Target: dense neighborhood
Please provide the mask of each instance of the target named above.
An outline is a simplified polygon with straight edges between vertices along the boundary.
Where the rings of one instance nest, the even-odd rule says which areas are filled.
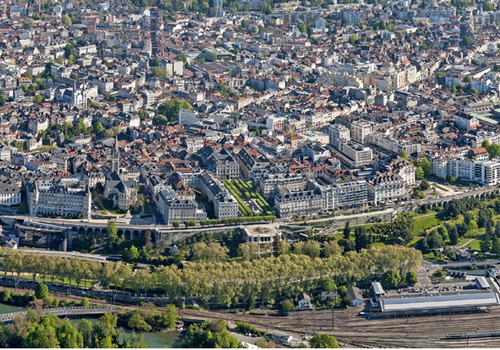
[[[500,71],[500,2],[493,0],[300,0],[125,0],[100,2],[91,0],[30,0],[26,2],[0,1],[0,347],[58,348],[169,347],[241,348],[306,347],[434,347],[499,345],[500,332],[487,323],[500,313]]]

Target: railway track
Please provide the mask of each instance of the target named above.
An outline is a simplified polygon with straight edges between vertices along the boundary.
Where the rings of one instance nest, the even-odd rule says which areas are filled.
[[[332,334],[341,342],[350,346],[367,348],[372,347],[437,347],[442,348],[467,347],[467,340],[445,340],[446,334],[453,333],[471,333],[477,330],[494,329],[500,329],[500,308],[495,308],[483,313],[443,315],[404,318],[376,319],[369,320],[350,311],[322,312],[293,314],[286,317],[225,314],[197,311],[183,310],[187,317],[203,319],[223,319],[232,322],[239,321],[252,324],[260,330],[270,332],[274,330],[288,331],[298,337],[320,333]],[[500,347],[500,338],[484,338],[480,339],[469,339],[469,346],[484,347]],[[332,323],[332,315],[334,315],[334,320]]]

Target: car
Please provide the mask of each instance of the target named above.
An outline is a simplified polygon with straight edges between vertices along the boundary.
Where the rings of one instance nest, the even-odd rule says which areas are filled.
[[[82,295],[86,295],[87,293],[83,291],[81,293]]]

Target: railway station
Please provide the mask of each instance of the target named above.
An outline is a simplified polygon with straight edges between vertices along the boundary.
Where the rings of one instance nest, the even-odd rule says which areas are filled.
[[[431,312],[442,309],[448,310],[453,309],[467,310],[476,308],[494,306],[500,304],[500,300],[497,294],[489,292],[490,293],[477,293],[472,293],[444,295],[434,295],[414,297],[389,298],[380,300],[381,312],[406,312],[410,311]]]

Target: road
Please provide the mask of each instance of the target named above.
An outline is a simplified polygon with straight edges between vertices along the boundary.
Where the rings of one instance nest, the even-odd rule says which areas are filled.
[[[27,252],[32,252],[40,254],[49,255],[53,255],[68,258],[78,258],[80,259],[93,261],[102,263],[107,261],[105,256],[102,256],[98,254],[88,254],[76,252],[70,252],[54,251],[34,249],[27,249],[19,248]]]

